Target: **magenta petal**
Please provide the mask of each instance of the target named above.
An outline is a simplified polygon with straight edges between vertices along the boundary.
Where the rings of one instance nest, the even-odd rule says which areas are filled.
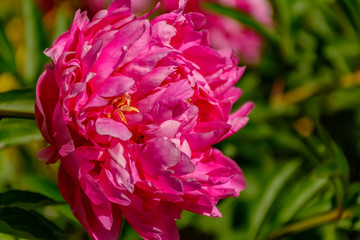
[[[228,132],[231,127],[232,126],[228,124],[223,122],[204,122],[206,123],[198,124],[198,132],[193,133],[186,136],[186,138],[192,150],[202,150],[205,148],[218,142],[219,139],[227,132]]]
[[[191,173],[195,170],[196,167],[191,160],[185,153],[181,152],[180,158],[178,163],[170,169],[174,170],[175,174],[178,175],[185,175]]]
[[[162,122],[160,126],[152,125],[148,126],[147,129],[143,132],[148,136],[150,136],[158,138],[166,137],[167,138],[174,138],[178,131],[181,124],[179,121],[171,120],[167,120],[167,121]]]
[[[176,148],[175,144],[170,141],[163,138],[158,138],[150,141],[145,145],[139,155],[139,164],[141,164],[142,170],[146,174],[153,179],[157,180],[160,175],[164,175],[168,176],[173,172],[167,169],[177,164],[179,160],[180,156],[180,151]],[[148,160],[151,159],[151,161]]]
[[[114,77],[110,77],[103,82],[101,84],[99,88],[97,88],[97,94],[102,97],[114,97],[122,95],[126,92],[130,90],[130,88],[134,85],[135,81],[131,78],[126,76],[112,76]]]
[[[58,38],[54,41],[53,46],[45,50],[44,53],[48,56],[52,58],[52,60],[56,63],[59,59],[61,55],[62,54],[67,51],[72,51],[75,49],[69,49],[72,47],[72,43],[76,41],[76,39],[74,35],[77,34],[80,29],[82,30],[88,23],[89,21],[88,17],[87,17],[85,12],[80,13],[82,11],[78,10],[75,15],[73,23],[70,28],[69,31],[64,33]]]
[[[128,192],[133,192],[134,188],[134,184],[130,175],[129,171],[116,163],[116,162],[109,159],[107,162],[106,170],[105,171],[107,175],[108,173],[108,177],[114,184],[114,185],[120,188],[125,188]]]
[[[96,42],[93,46],[92,45],[88,51],[86,51],[84,49],[85,44],[83,47],[83,55],[85,53],[81,60],[82,65],[84,74],[87,74],[91,69],[95,63],[99,56],[101,52],[101,50],[103,46],[103,42],[102,41],[98,41],[100,42]]]
[[[91,207],[94,213],[98,220],[106,230],[110,230],[113,224],[113,220],[111,203],[109,201],[106,197],[103,191],[98,182],[94,181],[92,178],[87,175],[85,175],[80,178],[80,184],[83,191],[87,196],[91,202]]]
[[[101,107],[107,105],[109,101],[108,100],[97,95],[96,95],[94,96],[93,97],[93,98],[89,100],[87,104],[84,107],[84,109],[94,107],[94,108],[97,107]]]
[[[124,149],[120,143],[116,143],[113,147],[109,148],[109,152],[112,158],[123,168],[125,168],[127,164],[126,160],[124,156]]]
[[[39,78],[36,90],[37,95],[36,96],[35,111],[37,123],[40,130],[44,138],[49,142],[53,142],[52,131],[52,116],[59,97],[58,95],[59,89],[57,88],[55,76],[53,70],[46,70]]]
[[[100,183],[101,186],[108,199],[112,202],[120,205],[125,206],[129,205],[131,201],[130,200],[127,196],[126,194],[126,190],[122,189],[120,189],[112,182],[108,180],[101,180]]]
[[[120,8],[128,8],[130,13],[131,7],[131,1],[129,0],[114,0],[110,6],[109,7],[108,11],[111,12],[116,10]]]
[[[224,135],[220,140],[220,141],[232,135],[246,125],[249,120],[248,115],[254,107],[255,106],[254,103],[250,102],[246,103],[241,107],[241,108],[231,115],[230,116],[228,123],[229,124],[232,126],[229,132]]]
[[[89,198],[84,194],[79,186],[79,183],[74,182],[69,176],[62,166],[60,164],[59,170],[59,174],[58,183],[60,192],[64,198],[69,204],[73,213],[80,222],[85,228],[93,239],[102,240],[116,240],[120,231],[120,228],[122,220],[121,213],[116,206],[113,206],[112,213],[114,217],[113,223],[110,229],[106,229],[100,224],[99,224],[97,216],[91,211],[91,204]]]
[[[208,196],[207,196],[203,193],[199,191],[193,191],[184,196],[184,201],[182,202],[177,203],[178,206],[188,211],[196,213],[207,216],[216,217],[221,217],[221,214],[216,207],[214,203],[210,200]]]
[[[111,136],[119,139],[125,141],[131,138],[132,134],[125,125],[119,122],[106,118],[99,118],[96,122],[96,130],[98,134]]]
[[[59,158],[59,156],[56,149],[53,145],[50,145],[50,146],[41,150],[37,153],[37,157],[41,160],[44,160],[48,162],[46,163],[52,163],[56,162]]]
[[[59,146],[58,151],[59,155],[64,157],[65,156],[73,152],[74,152],[75,148],[74,143],[64,119],[61,107],[59,102],[54,109],[53,118],[53,128],[52,126],[53,133],[55,146]]]
[[[149,208],[145,208],[140,206],[134,206],[123,207],[122,210],[125,217],[129,223],[144,239],[155,240],[160,240],[158,239],[167,240],[179,240],[179,235],[174,218],[171,214],[172,210],[167,206],[165,204],[161,204],[158,208],[153,209]]]
[[[150,72],[140,79],[138,89],[138,94],[145,94],[159,86],[164,80],[170,74],[175,71],[175,67],[159,67]]]

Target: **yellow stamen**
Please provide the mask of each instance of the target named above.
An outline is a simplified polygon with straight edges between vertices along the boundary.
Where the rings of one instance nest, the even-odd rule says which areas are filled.
[[[122,111],[129,112],[134,111],[138,113],[139,113],[139,110],[137,108],[126,105],[122,105],[124,106],[121,106],[120,110]]]
[[[130,106],[131,100],[130,94],[127,92],[125,92],[124,95],[123,95],[112,100],[110,104],[115,105],[116,109],[114,112],[115,114],[119,116],[124,123],[127,124],[126,118],[125,117],[124,112],[130,112],[134,111],[135,112],[140,113],[138,109],[134,107]],[[109,114],[106,115],[109,116]]]
[[[126,124],[128,124],[126,119],[125,116],[122,111],[117,111],[119,110],[118,108],[115,112],[118,114],[122,121]]]

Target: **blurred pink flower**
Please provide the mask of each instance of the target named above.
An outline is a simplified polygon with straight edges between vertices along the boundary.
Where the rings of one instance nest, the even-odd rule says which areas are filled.
[[[260,23],[268,27],[272,27],[272,10],[271,6],[267,0],[189,0],[185,12],[200,12],[204,14],[207,20],[204,28],[209,30],[210,34],[211,46],[217,49],[226,48],[231,48],[237,52],[244,62],[253,64],[259,62],[263,44],[263,40],[261,36],[238,22],[228,17],[215,14],[204,10],[201,6],[201,2],[212,2],[221,4],[230,7],[235,8],[248,14]],[[177,4],[176,1],[170,0],[161,0],[164,8],[168,10],[172,10],[177,8]]]
[[[132,12],[136,14],[142,14],[150,10],[156,6],[157,1],[153,0],[134,0],[130,2],[132,3],[131,4]],[[178,5],[178,1],[174,1],[177,3]],[[178,8],[177,6],[176,10]]]
[[[92,16],[93,16],[99,11],[108,7],[111,2],[111,0],[82,0],[82,9],[87,10],[89,15]]]
[[[108,9],[98,12],[90,22],[85,13],[78,11],[68,32],[61,35],[45,53],[54,61],[38,79],[35,109],[38,125],[45,139],[50,143],[49,147],[39,152],[38,157],[52,163],[60,159],[58,182],[60,191],[75,215],[93,239],[117,239],[123,215],[132,227],[145,239],[179,239],[175,222],[184,210],[215,217],[222,216],[215,206],[220,199],[237,195],[246,186],[242,172],[234,161],[226,157],[212,145],[233,134],[247,123],[249,113],[253,107],[253,103],[247,103],[230,115],[232,105],[241,96],[241,89],[233,87],[245,69],[237,67],[238,61],[230,50],[217,51],[210,48],[206,31],[200,30],[205,20],[202,14],[196,13],[182,14],[186,1],[180,1],[181,8],[148,21],[146,15],[138,18],[130,12],[130,0],[115,0]]]
[[[71,0],[36,0],[36,1],[42,10],[46,13],[50,11],[55,8],[58,4],[63,3],[68,3],[74,8],[80,8],[87,11],[90,17],[94,16],[97,12],[108,7],[111,1],[112,0],[75,0],[77,1]]]

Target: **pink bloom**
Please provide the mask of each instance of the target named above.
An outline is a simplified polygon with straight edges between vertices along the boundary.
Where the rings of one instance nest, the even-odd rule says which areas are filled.
[[[215,217],[221,216],[215,205],[221,199],[237,195],[246,186],[241,170],[233,161],[211,146],[236,132],[247,123],[249,113],[253,107],[253,103],[247,103],[230,115],[232,105],[241,96],[241,89],[233,87],[245,69],[237,67],[238,61],[230,50],[217,51],[210,48],[206,31],[200,30],[204,22],[204,16],[197,13],[183,14],[184,0],[178,10],[158,17],[150,21],[146,19],[147,15],[138,18],[130,12],[130,0],[115,0],[108,9],[98,12],[90,22],[85,13],[77,12],[73,23],[67,32],[60,36],[45,53],[54,61],[39,78],[37,87],[36,114],[38,125],[45,139],[50,143],[49,147],[39,152],[39,157],[52,163],[60,159],[58,182],[60,191],[75,215],[93,239],[117,239],[123,215],[132,227],[145,239],[179,239],[175,222],[184,210]]]
[[[237,9],[246,13],[247,13],[260,23],[268,27],[272,27],[272,8],[267,0],[190,0],[185,10],[188,12],[201,12],[206,16],[207,20],[204,28],[209,30],[210,34],[211,45],[216,49],[227,48],[233,48],[243,60],[248,63],[256,63],[259,61],[263,43],[263,39],[256,33],[233,19],[208,12],[201,8],[201,2],[213,2]],[[170,0],[162,0],[165,9],[172,10],[177,8],[176,1]]]
[[[154,0],[135,0],[131,2],[131,6],[132,12],[138,14],[142,14],[150,10],[155,6],[157,2]],[[178,4],[176,0],[175,2]]]
[[[91,16],[94,16],[97,12],[103,9],[106,9],[109,5],[111,1],[112,0],[82,0],[82,9],[86,10],[90,13],[87,13]]]
[[[88,15],[92,17],[93,16],[99,11],[106,8],[110,4],[111,0],[80,0],[76,1],[62,0],[36,0],[38,4],[42,9],[45,13],[46,13],[54,8],[57,4],[61,3],[68,2],[75,8],[80,8],[84,10],[88,11]]]

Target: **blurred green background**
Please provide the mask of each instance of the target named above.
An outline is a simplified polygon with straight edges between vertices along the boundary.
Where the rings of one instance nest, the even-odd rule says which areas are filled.
[[[237,134],[217,146],[227,155],[236,160],[243,170],[247,183],[247,189],[242,192],[239,198],[232,198],[221,201],[218,206],[224,217],[216,219],[184,212],[183,217],[178,223],[182,239],[226,240],[233,239],[245,240],[268,239],[316,239],[331,240],[360,239],[360,33],[360,0],[273,0],[275,29],[267,29],[240,12],[212,4],[205,5],[209,10],[233,17],[262,34],[266,42],[261,62],[256,65],[248,65],[244,75],[238,84],[244,93],[237,106],[247,101],[253,101],[256,106],[250,116],[250,123]],[[47,165],[36,158],[36,152],[46,145],[32,117],[36,81],[48,60],[42,51],[51,45],[54,39],[67,29],[80,1],[58,1],[42,8],[36,0],[0,0],[0,118],[0,212],[0,239],[88,239],[85,231],[72,215],[57,189],[57,164]],[[122,239],[133,240],[141,238],[125,223],[122,233]]]

